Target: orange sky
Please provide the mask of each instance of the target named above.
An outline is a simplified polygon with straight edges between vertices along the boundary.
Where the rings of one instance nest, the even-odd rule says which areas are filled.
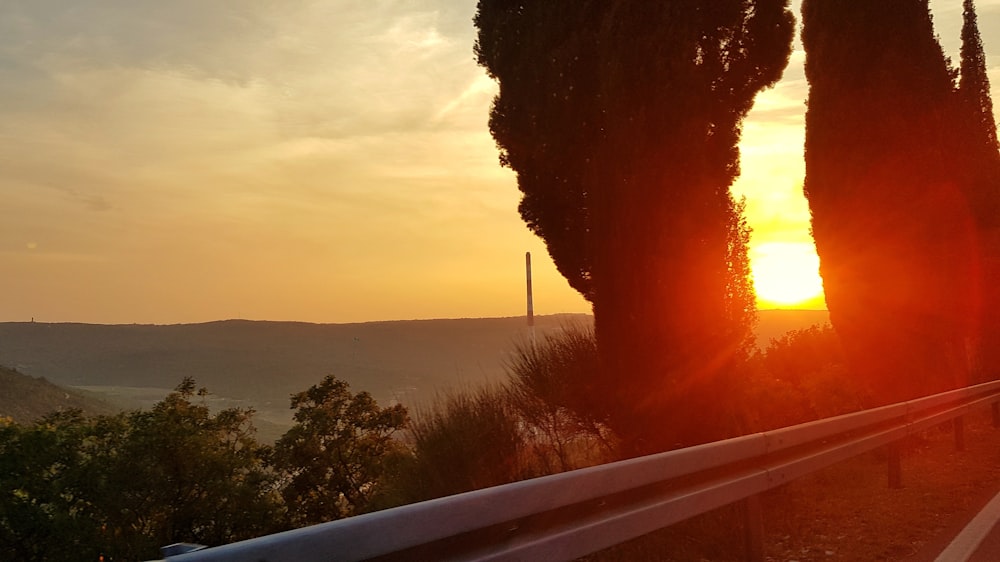
[[[485,122],[495,86],[473,62],[475,0],[272,2],[265,0],[186,0],[149,4],[123,0],[55,5],[34,0],[8,0],[0,5],[0,196],[5,215],[0,227],[0,321],[70,321],[112,323],[177,323],[233,318],[343,322],[392,319],[519,315],[524,309],[523,255],[533,252],[536,314],[589,310],[556,272],[539,241],[527,231],[516,212],[518,196],[512,172],[501,168]],[[743,174],[735,189],[747,197],[754,260],[774,243],[810,245],[807,205],[801,194],[804,98],[803,53],[796,49],[784,81],[760,98],[744,129]],[[994,84],[1000,83],[999,1],[979,1],[980,19]],[[957,60],[961,0],[932,1],[945,49]]]

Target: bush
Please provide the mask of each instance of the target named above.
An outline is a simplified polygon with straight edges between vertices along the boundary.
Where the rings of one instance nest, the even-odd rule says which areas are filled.
[[[597,350],[593,330],[569,327],[548,336],[540,343],[522,342],[515,345],[507,365],[508,379],[506,384],[443,394],[428,408],[417,409],[406,433],[410,454],[396,457],[389,478],[394,484],[375,500],[379,509],[493,486],[607,461],[612,441],[604,425],[601,406],[590,389],[597,366]]]
[[[828,324],[789,332],[780,338],[772,339],[766,351],[756,357],[748,390],[748,401],[753,407],[749,412],[753,431],[772,429],[860,410],[864,408],[870,394],[862,381],[857,380],[847,366],[839,338],[833,328]]]
[[[600,400],[593,384],[597,380],[598,360],[597,344],[593,329],[569,326],[556,333],[547,335],[541,343],[523,342],[516,344],[506,367],[510,380],[509,392],[521,418],[531,430],[536,459],[545,473],[568,470],[606,460],[612,448],[609,432],[605,424],[607,413],[604,401]]]
[[[429,409],[417,409],[405,435],[412,452],[411,458],[398,460],[395,485],[390,497],[381,499],[385,506],[414,502],[512,482],[536,475],[526,458],[527,436],[507,391],[502,385],[442,395]]]
[[[253,439],[252,410],[228,409],[213,415],[203,401],[194,401],[194,381],[188,378],[150,411],[138,411],[86,419],[77,411],[52,414],[29,426],[0,425],[0,536],[0,560],[146,559],[157,555],[160,547],[177,541],[215,545],[281,530],[281,500],[274,492],[274,478],[263,462],[268,450]]]

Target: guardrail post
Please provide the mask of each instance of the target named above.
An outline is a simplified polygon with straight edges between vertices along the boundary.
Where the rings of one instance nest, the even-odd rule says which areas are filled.
[[[753,495],[741,501],[740,505],[744,523],[745,557],[748,562],[764,562],[764,534],[762,508],[759,495]]]
[[[1000,402],[993,402],[991,405],[993,428],[1000,428]]]
[[[955,439],[955,445],[956,451],[965,451],[964,426],[964,416],[959,416],[953,419],[953,423]]]
[[[903,487],[902,483],[901,460],[901,446],[899,440],[888,445],[888,487],[891,489],[900,489]]]

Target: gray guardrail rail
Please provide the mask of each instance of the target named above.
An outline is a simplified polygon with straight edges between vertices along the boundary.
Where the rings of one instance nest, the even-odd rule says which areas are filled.
[[[757,494],[875,448],[889,445],[889,486],[900,485],[899,452],[892,445],[907,435],[955,419],[956,443],[962,446],[962,416],[976,408],[993,407],[994,424],[1000,423],[1000,380],[892,405],[682,449],[537,478],[380,511],[211,548],[165,556],[168,562],[290,562],[384,560],[472,560],[481,561],[572,560],[726,505],[742,501],[747,522],[747,559],[763,560],[761,513]]]

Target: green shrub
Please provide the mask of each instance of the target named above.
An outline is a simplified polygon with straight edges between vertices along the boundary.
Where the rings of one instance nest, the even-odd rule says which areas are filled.
[[[413,455],[408,459],[397,459],[395,490],[382,501],[386,506],[424,500],[512,482],[536,475],[526,457],[528,438],[507,390],[499,385],[471,391],[453,392],[440,396],[429,409],[416,409],[406,434]]]
[[[212,414],[203,400],[195,400],[195,382],[187,377],[173,392],[149,410],[86,419],[77,411],[54,413],[30,425],[21,426],[7,423],[0,425],[0,560],[31,560],[142,560],[157,556],[160,547],[177,541],[216,545],[282,530],[282,500],[275,492],[274,474],[263,463],[269,449],[257,444],[253,436],[252,410],[228,409]]]

